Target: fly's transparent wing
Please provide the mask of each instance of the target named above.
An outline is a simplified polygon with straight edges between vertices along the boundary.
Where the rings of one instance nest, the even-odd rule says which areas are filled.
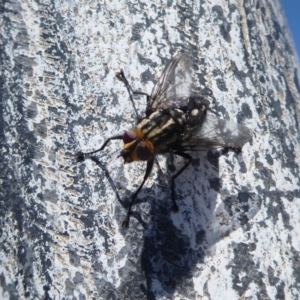
[[[238,149],[242,149],[243,145],[251,139],[253,133],[249,128],[243,125],[239,125],[232,121],[220,119],[209,111],[207,111],[206,117],[200,129],[194,133],[192,138],[187,141],[183,145],[186,150],[192,150],[213,149],[227,147]]]
[[[187,102],[191,93],[192,85],[192,64],[190,56],[186,53],[179,53],[171,59],[158,81],[154,87],[151,94],[151,98],[149,104],[149,108],[154,109],[177,107],[184,106]]]

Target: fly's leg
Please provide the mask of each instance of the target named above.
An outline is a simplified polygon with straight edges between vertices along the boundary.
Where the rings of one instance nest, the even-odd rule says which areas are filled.
[[[122,223],[122,227],[124,228],[128,228],[129,224],[130,217],[130,213],[135,200],[138,194],[142,188],[145,182],[149,176],[151,172],[153,166],[154,160],[153,158],[147,162],[146,172],[145,173],[143,181],[136,191],[135,192],[132,197],[127,213],[126,217]]]
[[[121,71],[116,73],[116,77],[121,81],[123,82],[129,93],[129,94],[131,93],[135,95],[143,95],[149,97],[150,97],[147,93],[140,91],[134,91],[131,87],[126,77],[125,76],[124,72],[121,68]]]
[[[189,160],[187,162],[173,177],[172,175],[171,188],[171,192],[173,204],[173,211],[176,212],[178,211],[178,207],[175,198],[175,193],[174,189],[175,179],[188,167],[191,162],[192,158],[189,154],[182,152],[174,152],[174,154],[185,158]]]
[[[90,152],[85,152],[85,153],[80,151],[76,153],[76,156],[77,162],[83,161],[85,156],[90,155],[91,155],[98,152],[103,150],[109,142],[109,141],[114,140],[123,139],[123,135],[117,135],[119,136],[114,136],[107,139],[101,147],[101,148],[98,149],[94,151]]]
[[[122,69],[121,68],[120,72],[116,73],[116,77],[122,82],[123,82],[127,90],[134,109],[137,117],[139,120],[139,118],[134,102],[132,95],[143,95],[147,97],[147,104],[150,103],[150,97],[147,93],[139,91],[134,91],[130,85]]]

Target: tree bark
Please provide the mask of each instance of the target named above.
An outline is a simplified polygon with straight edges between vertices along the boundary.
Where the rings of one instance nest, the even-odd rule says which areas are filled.
[[[282,9],[278,0],[188,1],[37,1],[12,0],[1,3],[1,160],[0,299],[298,299],[300,287],[300,245],[299,241],[300,205],[299,64]],[[122,68],[134,89],[149,93],[170,58],[181,50],[189,51],[193,55],[195,90],[210,101],[210,109],[224,119],[230,119],[248,126],[254,133],[252,140],[244,146],[242,154],[223,151],[210,151],[193,154],[193,162],[175,183],[179,212],[173,214],[170,192],[170,177],[184,162],[167,156],[160,157],[134,208],[129,229],[122,229],[121,225],[132,194],[143,179],[145,165],[138,163],[124,165],[118,156],[123,146],[120,141],[113,141],[100,153],[81,163],[76,162],[75,152],[96,150],[109,137],[132,128],[135,123],[135,114],[124,86],[114,76]],[[145,110],[146,97],[136,97],[135,104],[140,114]]]

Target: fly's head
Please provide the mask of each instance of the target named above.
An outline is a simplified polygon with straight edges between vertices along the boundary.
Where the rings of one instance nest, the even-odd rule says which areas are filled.
[[[138,130],[130,130],[125,132],[123,136],[124,148],[121,152],[120,156],[122,156],[124,160],[124,163],[129,163],[135,161],[147,161],[152,158],[154,153],[152,144],[149,140],[143,139],[143,134]]]

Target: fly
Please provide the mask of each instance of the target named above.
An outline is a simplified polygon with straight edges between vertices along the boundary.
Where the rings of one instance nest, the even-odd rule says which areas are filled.
[[[85,153],[81,152],[77,152],[77,161],[82,161],[86,155],[90,155],[103,150],[111,140],[123,140],[124,147],[120,154],[123,158],[125,163],[130,163],[136,161],[146,161],[147,163],[145,174],[142,182],[132,196],[126,217],[122,223],[123,229],[129,226],[130,213],[133,205],[139,193],[150,174],[154,163],[154,159],[157,154],[164,154],[168,153],[177,155],[183,157],[186,161],[185,165],[178,170],[176,174],[171,177],[171,195],[174,211],[178,211],[178,207],[176,203],[174,190],[176,178],[188,167],[191,161],[192,157],[189,152],[206,149],[228,148],[240,151],[245,143],[249,141],[252,136],[252,132],[248,127],[220,119],[213,114],[208,110],[209,105],[206,99],[199,95],[192,95],[192,64],[190,56],[184,52],[178,54],[171,59],[153,89],[151,95],[141,92],[133,90],[127,80],[122,70],[116,74],[116,77],[123,82],[128,91],[131,100],[134,105],[133,95],[146,95],[147,101],[145,116],[137,121],[137,125],[123,134],[118,135],[108,138],[100,148],[94,151]]]

